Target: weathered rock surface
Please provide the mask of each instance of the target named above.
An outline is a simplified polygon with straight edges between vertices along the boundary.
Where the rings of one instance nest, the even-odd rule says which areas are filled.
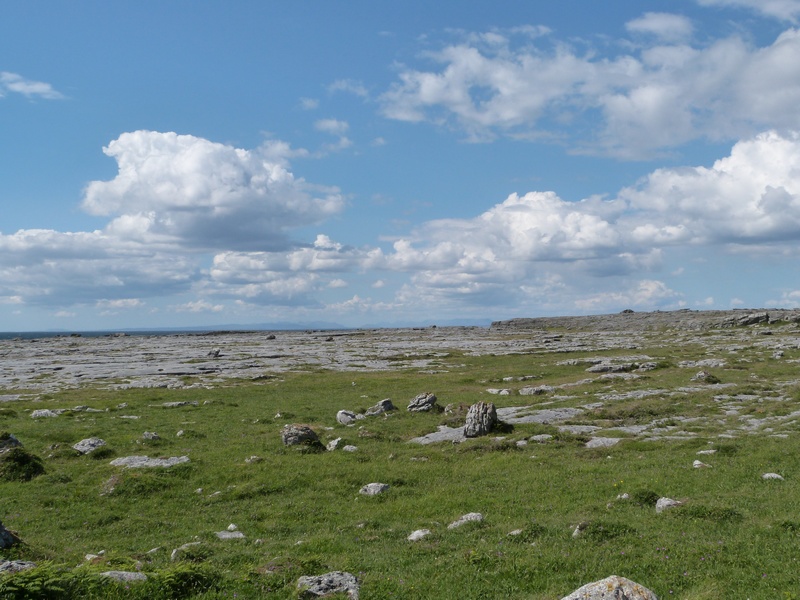
[[[478,402],[470,407],[467,414],[464,432],[465,437],[472,438],[482,436],[491,432],[498,423],[497,411],[493,403]]]
[[[83,439],[71,447],[81,454],[88,454],[107,444],[103,439],[95,437]]]
[[[283,427],[281,434],[283,444],[287,446],[316,444],[320,442],[317,434],[310,426],[301,424],[288,424]]]
[[[388,412],[392,411],[397,410],[390,399],[387,398],[378,402],[373,406],[368,409],[365,414],[368,416],[374,416],[382,414]]]
[[[2,560],[0,563],[0,573],[6,574],[18,572],[36,567],[35,563],[29,561],[19,560]]]
[[[623,577],[613,575],[605,579],[587,584],[561,599],[564,600],[658,600],[657,596],[650,590],[639,584]]]
[[[422,412],[429,411],[436,405],[437,397],[432,393],[425,392],[418,395],[410,401],[407,410],[411,412]]]
[[[684,503],[667,497],[663,497],[659,498],[656,504],[656,513],[662,513],[663,511],[678,507]]]
[[[7,549],[21,542],[19,538],[16,534],[9,530],[0,522],[0,549]]]
[[[337,422],[343,425],[349,425],[354,424],[357,419],[357,414],[351,411],[345,410],[341,410],[337,412],[336,418]]]
[[[12,434],[8,432],[3,432],[0,436],[0,453],[11,449],[12,448],[22,447],[22,443]]]
[[[188,456],[161,458],[150,458],[147,456],[129,456],[127,457],[121,457],[111,461],[110,464],[113,466],[121,466],[127,468],[166,468],[181,464],[191,462]]]
[[[170,556],[170,561],[179,561],[187,555],[200,548],[204,545],[202,541],[196,541],[194,542],[189,542],[178,547],[173,550]]]
[[[473,522],[479,522],[483,521],[484,517],[481,513],[469,513],[464,515],[457,520],[453,522],[448,525],[448,529],[454,529],[462,526],[468,523]]]
[[[303,576],[298,579],[297,586],[300,598],[320,598],[337,593],[346,593],[351,600],[358,600],[359,596],[359,586],[357,578],[349,572],[335,571],[323,575],[315,576]]]
[[[374,482],[376,483],[371,483],[364,486],[359,490],[359,494],[370,496],[374,496],[383,493],[388,490],[390,486],[388,484],[380,483]]]
[[[408,541],[418,541],[431,534],[431,531],[428,529],[420,529],[412,532],[407,538]]]
[[[148,579],[146,574],[141,572],[122,571],[116,570],[101,572],[99,575],[115,581],[127,583],[143,582]]]

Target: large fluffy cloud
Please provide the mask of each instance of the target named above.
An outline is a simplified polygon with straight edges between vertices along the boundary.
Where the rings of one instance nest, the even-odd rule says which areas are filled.
[[[631,31],[655,34],[651,43],[630,52],[608,55],[594,48],[584,53],[564,42],[542,37],[519,39],[520,32],[495,32],[490,36],[469,36],[460,42],[425,55],[435,65],[432,69],[402,68],[398,80],[381,98],[385,115],[393,119],[445,123],[465,131],[471,140],[490,139],[497,136],[564,139],[577,151],[610,154],[626,158],[643,158],[701,137],[716,140],[733,139],[767,128],[800,128],[800,113],[795,109],[800,101],[800,32],[788,29],[767,47],[755,47],[747,40],[737,35],[702,46],[692,46],[684,40],[691,34],[691,25],[684,17],[652,12],[627,24]],[[593,141],[569,139],[579,117],[594,131]]]
[[[116,160],[120,170],[112,181],[94,181],[87,186],[82,207],[91,214],[116,217],[109,225],[109,232],[116,236],[152,243],[172,244],[206,250],[234,249],[245,250],[271,250],[284,249],[290,246],[287,230],[320,222],[341,210],[344,202],[337,190],[310,185],[301,179],[297,179],[275,155],[273,148],[246,150],[189,135],[148,131],[124,133],[103,151]]]
[[[762,255],[770,246],[774,254],[784,254],[800,237],[800,133],[780,135],[773,130],[735,144],[729,155],[710,166],[655,170],[635,187],[622,189],[617,198],[605,200],[595,198],[568,203],[552,192],[533,192],[520,196],[515,194],[473,219],[431,221],[411,235],[394,243],[393,252],[385,256],[388,268],[412,273],[412,281],[419,293],[454,298],[503,298],[511,303],[528,294],[532,281],[583,282],[583,292],[569,285],[575,308],[605,306],[625,298],[637,305],[678,297],[660,281],[647,279],[647,285],[632,283],[630,291],[591,292],[597,281],[610,276],[640,276],[659,269],[665,252],[677,246],[735,246],[740,254],[750,248]]]

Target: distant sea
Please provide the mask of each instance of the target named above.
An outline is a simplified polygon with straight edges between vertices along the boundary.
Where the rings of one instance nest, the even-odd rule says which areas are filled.
[[[432,323],[425,324],[405,322],[400,322],[381,324],[370,324],[359,327],[347,327],[336,323],[326,322],[296,323],[288,322],[279,323],[261,323],[249,325],[220,325],[208,327],[169,328],[163,329],[133,329],[111,330],[77,331],[62,330],[11,332],[0,332],[0,340],[53,338],[58,337],[84,337],[88,338],[122,336],[120,335],[137,336],[201,335],[219,332],[292,331],[315,331],[365,329],[385,329],[415,327],[429,327]],[[448,326],[488,327],[492,321],[485,319],[462,320],[444,320],[438,325]]]
[[[83,332],[47,331],[11,332],[0,332],[0,340],[26,339],[34,339],[64,337],[85,337],[89,338],[102,337],[108,337],[124,335],[129,336],[149,336],[180,335],[206,333],[209,331],[193,330],[134,330],[132,331],[87,331]]]

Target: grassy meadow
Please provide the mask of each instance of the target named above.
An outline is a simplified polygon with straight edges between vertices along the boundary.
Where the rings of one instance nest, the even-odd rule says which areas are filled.
[[[730,351],[723,335],[711,334],[705,342],[676,342],[672,333],[643,334],[637,348],[602,352],[536,352],[478,356],[453,347],[429,368],[347,372],[314,369],[264,374],[256,380],[229,380],[210,389],[135,389],[114,391],[92,384],[0,406],[0,431],[13,433],[43,463],[44,473],[30,479],[0,481],[0,520],[24,542],[2,553],[3,558],[35,561],[37,568],[0,577],[1,598],[297,598],[296,578],[338,570],[358,576],[362,599],[559,599],[584,584],[615,574],[637,581],[664,599],[800,599],[800,416],[799,349],[789,344],[779,360],[760,345],[760,335]],[[551,423],[515,424],[496,434],[459,443],[409,444],[408,439],[435,431],[438,424],[463,425],[463,411],[413,414],[404,410],[409,400],[422,391],[435,392],[441,405],[493,401],[498,406],[591,407],[566,425],[601,427],[591,435],[626,438],[610,448],[586,448],[587,434],[566,431]],[[589,375],[582,358],[647,354],[657,367],[628,379]],[[324,443],[339,437],[358,451],[317,451],[283,446],[279,432],[286,423],[309,423]],[[127,469],[110,465],[112,459],[129,455],[190,456],[190,463],[163,469]],[[334,418],[340,408],[360,412],[389,397],[400,410],[342,427]],[[689,382],[698,369],[679,367],[680,361],[700,359],[722,355],[727,366],[709,369],[725,387]],[[142,570],[149,580],[139,583],[110,583],[96,575],[107,570]],[[664,430],[660,439],[646,439],[612,427],[654,424]],[[31,410],[87,406],[102,412],[71,411],[54,418],[30,418]],[[80,455],[70,446],[95,435],[108,445],[92,454]],[[389,491],[372,498],[358,494],[359,488],[372,481],[390,484]],[[448,530],[447,525],[470,511],[484,514],[484,521]],[[514,393],[525,385],[567,386],[534,397]],[[655,502],[662,495],[685,502],[683,506],[656,515]],[[774,327],[772,341],[796,335],[795,326]],[[235,524],[245,539],[216,539],[231,524]],[[172,550],[193,541],[202,541],[173,562]],[[406,540],[411,531],[426,528],[432,534],[416,542]],[[511,396],[489,395],[487,388],[510,388]],[[163,402],[197,401],[197,405],[165,408]],[[540,433],[554,436],[541,444],[528,439]],[[762,480],[767,472],[779,473],[785,480]],[[161,439],[143,440],[144,431],[157,433]],[[698,458],[711,467],[692,468]]]

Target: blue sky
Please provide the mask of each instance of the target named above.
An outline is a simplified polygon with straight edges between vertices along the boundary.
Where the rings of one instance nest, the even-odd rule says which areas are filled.
[[[0,66],[0,330],[91,329],[321,321],[357,326],[680,308],[797,307],[800,301],[797,261],[800,211],[800,0],[569,0],[562,2],[193,1],[83,2],[4,2]]]

